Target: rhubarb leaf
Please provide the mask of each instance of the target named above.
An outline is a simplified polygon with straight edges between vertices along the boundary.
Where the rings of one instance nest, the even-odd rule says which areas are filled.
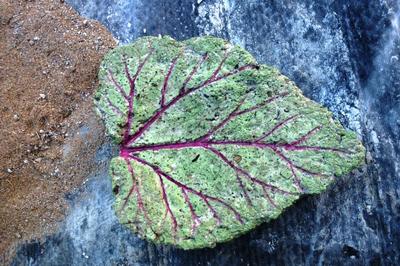
[[[129,45],[119,47],[109,52],[102,62],[99,73],[99,87],[95,97],[96,109],[104,122],[108,133],[120,147],[119,155],[111,161],[110,170],[115,198],[114,208],[120,221],[143,238],[159,243],[171,244],[187,249],[213,246],[217,243],[226,241],[250,230],[261,223],[277,217],[283,210],[304,194],[320,193],[338,176],[348,173],[364,161],[364,149],[354,133],[343,128],[327,109],[303,96],[295,84],[272,67],[260,64],[244,49],[214,37],[201,37],[179,42],[167,37],[144,37]]]

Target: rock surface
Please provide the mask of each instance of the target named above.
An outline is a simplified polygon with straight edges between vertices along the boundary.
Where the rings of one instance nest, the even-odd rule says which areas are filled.
[[[70,213],[59,232],[43,242],[36,241],[21,247],[14,261],[15,265],[26,264],[43,265],[61,262],[83,265],[113,264],[128,265],[136,264],[187,265],[247,265],[261,264],[282,265],[397,265],[400,260],[400,216],[399,212],[400,184],[399,172],[400,152],[400,124],[399,3],[393,0],[349,1],[342,0],[302,1],[245,1],[225,0],[189,1],[96,1],[68,0],[83,15],[100,20],[124,43],[143,35],[168,34],[178,39],[210,33],[227,38],[249,50],[261,62],[276,66],[303,89],[306,95],[328,107],[348,127],[357,130],[368,151],[367,167],[362,171],[341,179],[322,195],[302,199],[279,218],[238,239],[211,249],[187,252],[166,247],[157,247],[140,240],[119,225],[111,209],[111,184],[105,180],[106,173],[103,168],[70,200],[72,205]],[[108,161],[112,154],[107,145],[100,147],[97,159]],[[82,192],[86,197],[79,197]]]

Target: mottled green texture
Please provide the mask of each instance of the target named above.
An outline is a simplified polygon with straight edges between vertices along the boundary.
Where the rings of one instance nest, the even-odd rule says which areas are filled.
[[[248,52],[221,39],[210,37],[193,38],[180,43],[168,37],[144,37],[132,44],[116,48],[106,55],[101,65],[99,75],[100,85],[95,97],[95,105],[106,126],[108,132],[121,147],[119,156],[112,160],[110,168],[115,196],[115,211],[121,222],[144,238],[160,243],[172,244],[185,249],[208,247],[233,238],[277,216],[303,194],[320,193],[338,176],[348,173],[364,161],[364,149],[354,133],[346,130],[335,120],[327,109],[304,97],[296,85],[272,67],[258,64]]]

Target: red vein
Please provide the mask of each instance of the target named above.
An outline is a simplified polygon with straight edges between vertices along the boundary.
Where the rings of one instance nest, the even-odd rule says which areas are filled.
[[[282,148],[289,151],[294,151],[292,150],[300,151],[305,150],[322,151],[322,152],[326,151],[342,153],[348,153],[347,151],[340,149],[332,148],[328,147],[310,146],[294,146],[287,143],[265,143],[250,141],[205,141],[200,138],[198,140],[185,142],[167,143],[146,145],[133,147],[122,147],[120,154],[128,154],[136,152],[148,151],[169,150],[175,150],[187,148],[206,148],[213,145],[222,145],[220,146],[234,145],[248,147],[261,148]]]
[[[238,116],[254,111],[259,109],[260,108],[264,107],[268,104],[278,99],[285,97],[289,94],[288,92],[284,92],[276,95],[270,98],[269,98],[261,103],[247,109],[243,110],[239,112],[237,112],[236,116]]]
[[[155,50],[151,49],[145,58],[139,65],[137,70],[133,78],[130,77],[129,71],[126,67],[127,77],[130,82],[129,102],[127,120],[127,127],[125,131],[124,136],[123,142],[125,143],[128,141],[130,134],[131,126],[133,119],[133,108],[135,93],[135,85],[136,81],[142,70],[148,59],[153,52]]]
[[[219,76],[215,77],[212,81],[204,85],[210,85],[208,84],[216,82],[218,81],[229,77],[242,72],[246,70],[253,69],[259,69],[259,66],[254,64],[249,64],[242,66],[238,68],[235,70],[231,71]],[[204,86],[202,85],[201,85],[202,87]]]
[[[267,190],[263,185],[262,187],[264,196],[265,196],[270,203],[274,208],[277,208],[277,206],[274,201],[269,194]]]
[[[254,111],[255,111],[278,99],[286,96],[289,94],[286,92],[277,95],[266,100],[261,103],[254,106],[241,111],[239,111],[240,107],[241,107],[245,100],[245,98],[241,100],[234,110],[224,119],[218,124],[207,132],[204,136],[199,139],[204,140],[206,140],[210,138],[213,134],[221,128],[223,127],[234,118],[241,115]]]
[[[300,178],[297,175],[294,169],[293,164],[289,164],[290,169],[294,178],[294,181],[296,186],[300,192],[304,192],[304,190],[301,184]]]
[[[109,98],[107,97],[106,99],[108,104],[112,110],[116,113],[120,115],[125,115],[124,112],[121,111],[117,106],[113,104]]]
[[[230,160],[221,152],[214,148],[210,147],[208,149],[216,155],[224,162],[234,170],[235,170],[235,172],[244,176],[253,182],[263,186],[269,189],[271,189],[285,195],[294,195],[296,194],[285,190],[283,190],[275,186],[265,182],[259,179],[254,177],[249,173],[243,169],[237,166]]]
[[[172,73],[172,72],[176,65],[177,61],[179,57],[179,55],[172,60],[174,61],[172,61],[166,76],[165,77],[162,88],[161,93],[161,99],[160,106],[164,106],[165,104],[166,93],[167,93],[168,82]]]
[[[290,143],[290,145],[295,146],[304,142],[307,140],[322,128],[322,127],[323,126],[319,125],[308,132],[297,140]]]
[[[252,200],[251,200],[245,187],[239,174],[236,174],[236,178],[239,185],[239,186],[243,192],[246,200],[249,205],[253,207],[253,205]]]
[[[151,229],[152,227],[152,222],[144,206],[143,200],[139,189],[141,185],[140,179],[135,177],[134,171],[130,162],[127,158],[124,158],[124,159],[126,163],[132,179],[132,186],[127,196],[124,200],[123,206],[121,207],[121,211],[125,208],[128,201],[133,193],[134,192],[136,192],[138,207],[136,211],[136,217],[139,209],[142,211],[145,218]],[[139,182],[139,184],[136,183]]]
[[[271,129],[265,133],[260,137],[255,140],[255,142],[259,142],[263,140],[274,133],[276,131],[291,121],[299,117],[299,115],[294,115],[289,117],[277,124]]]
[[[217,67],[214,71],[209,79],[210,80],[214,79],[219,73],[223,65],[227,59],[229,55],[228,51],[226,50],[225,49],[224,55],[221,61]]]
[[[248,172],[241,168],[237,166],[231,161],[223,154],[219,151],[213,148],[209,149],[226,164],[235,171],[237,176],[243,175],[244,176],[248,179],[254,184],[256,183],[262,186],[263,192],[265,196],[271,204],[272,206],[276,207],[275,203],[270,196],[267,190],[265,189],[273,189],[283,193],[284,194],[291,194],[290,192],[284,191],[276,187],[266,183],[250,175]]]
[[[198,216],[197,215],[189,198],[185,190],[182,187],[181,191],[184,196],[185,201],[188,206],[191,213],[192,221],[192,225],[191,234],[194,235],[196,229],[201,223]]]
[[[313,172],[295,164],[281,152],[276,148],[273,148],[274,153],[280,157],[282,159],[289,165],[287,166],[293,167],[296,169],[300,170],[300,171],[313,176],[326,176],[326,175],[319,173]],[[300,180],[297,181],[300,182]]]
[[[152,221],[149,216],[147,210],[145,208],[142,196],[140,191],[140,187],[142,187],[141,182],[141,181],[140,177],[137,178],[138,182],[138,185],[136,187],[137,199],[139,207],[140,210],[142,211],[145,218],[150,227],[151,229],[152,227]]]
[[[242,99],[242,100],[230,114],[218,124],[209,130],[204,136],[199,139],[204,140],[210,139],[209,138],[209,137],[221,128],[225,126],[230,120],[237,116],[237,112],[241,106],[244,102],[245,99]]]
[[[257,68],[259,66],[253,65],[246,65],[233,71],[227,73],[221,76],[215,77],[215,73],[220,67],[217,68],[209,79],[204,82],[196,87],[191,88],[173,98],[171,101],[162,107],[149,119],[142,126],[134,135],[132,135],[126,143],[128,146],[134,142],[138,138],[155,122],[172,106],[173,106],[179,101],[183,98],[190,94],[194,93],[196,91],[201,89],[222,79],[242,72],[246,70]]]
[[[162,171],[159,167],[148,162],[138,157],[130,155],[132,156],[129,157],[138,162],[148,166],[158,175],[163,177],[180,188],[185,190],[201,198],[206,204],[217,220],[219,220],[216,212],[209,202],[210,201],[218,202],[219,203],[228,209],[234,214],[236,219],[241,223],[243,223],[243,221],[239,213],[230,205],[224,201],[218,198],[205,194],[200,191],[198,191],[182,183],[173,178],[168,174]]]
[[[185,80],[180,90],[180,94],[184,93],[184,92],[186,89],[187,84],[190,82],[193,77],[197,72],[201,65],[207,60],[209,54],[205,53],[193,68],[189,75],[188,76]]]
[[[130,87],[131,89],[133,85],[134,87],[134,82],[131,76],[128,65],[126,59],[123,60],[124,65],[124,69],[126,77],[128,80]],[[140,58],[139,55],[138,57]]]
[[[122,95],[126,100],[128,100],[128,96],[121,85],[116,81],[112,72],[109,68],[108,71],[109,76],[108,74],[108,76],[109,80],[113,83],[116,88]]]
[[[212,207],[207,198],[203,198],[204,203],[205,202],[207,206],[213,214],[213,216],[217,222],[217,225],[220,225],[222,223],[221,220],[221,219],[215,209]],[[240,218],[240,214],[239,216],[235,216]],[[242,221],[241,223],[243,223]],[[241,222],[241,219],[240,220]]]
[[[276,147],[280,147],[288,151],[300,151],[304,150],[319,151],[327,151],[341,153],[346,154],[350,154],[350,152],[346,150],[338,148],[327,147],[317,146],[308,146],[300,145],[302,146],[297,145],[287,144],[278,144],[280,145]]]
[[[171,208],[169,203],[167,194],[166,192],[164,183],[162,178],[160,174],[158,173],[157,173],[159,177],[160,183],[160,185],[162,189],[162,197],[165,204],[167,210],[170,215],[173,225],[173,231],[176,232],[177,230],[177,226],[178,226],[176,218]]]
[[[128,167],[128,169],[131,175],[132,181],[132,186],[129,191],[128,194],[124,200],[124,202],[121,208],[121,211],[125,208],[128,202],[128,201],[132,194],[135,190],[136,184],[136,180],[134,178],[133,170],[131,166],[130,168],[130,163],[128,159],[125,159],[125,161]]]

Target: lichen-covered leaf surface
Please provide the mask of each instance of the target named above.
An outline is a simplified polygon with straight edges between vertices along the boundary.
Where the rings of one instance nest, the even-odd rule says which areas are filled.
[[[159,243],[172,244],[185,249],[208,247],[233,238],[277,216],[303,194],[321,193],[337,176],[344,175],[362,163],[364,156],[364,149],[354,133],[346,130],[337,122],[332,119],[332,115],[327,109],[304,97],[299,89],[287,78],[271,67],[259,64],[248,52],[221,39],[210,37],[201,37],[179,42],[167,37],[144,37],[129,45],[116,48],[106,55],[100,67],[99,75],[100,85],[95,97],[96,109],[104,121],[108,132],[120,146],[119,156],[112,160],[110,169],[115,197],[115,211],[121,222],[144,238]]]

